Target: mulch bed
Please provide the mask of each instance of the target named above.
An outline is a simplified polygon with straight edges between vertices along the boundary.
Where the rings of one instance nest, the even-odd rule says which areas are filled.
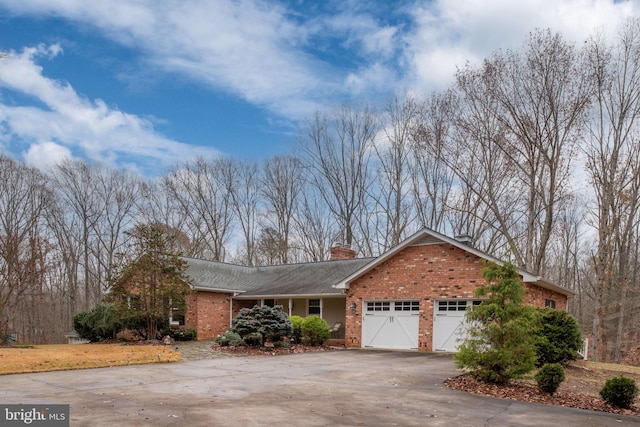
[[[219,352],[241,355],[273,355],[294,354],[310,352],[331,351],[338,349],[336,347],[324,346],[315,346],[293,345],[286,347],[259,347],[237,346],[221,346],[215,343],[214,342],[212,349]]]
[[[614,413],[633,416],[640,416],[640,409],[636,404],[629,409],[616,408],[609,405],[601,399],[583,394],[569,391],[559,390],[553,395],[549,395],[539,390],[537,386],[520,381],[512,381],[507,385],[498,385],[482,382],[467,375],[462,375],[445,380],[444,384],[448,387],[452,389],[483,395],[520,401],[553,405],[567,407]]]

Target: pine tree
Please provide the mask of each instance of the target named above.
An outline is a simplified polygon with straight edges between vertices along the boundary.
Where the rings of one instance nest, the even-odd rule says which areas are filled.
[[[129,234],[133,239],[137,256],[125,266],[114,281],[110,297],[128,328],[137,330],[148,339],[155,339],[160,329],[166,326],[170,315],[183,315],[186,311],[186,297],[190,291],[189,280],[185,273],[187,265],[175,248],[176,235],[164,226],[156,224],[136,225],[136,228]]]
[[[513,265],[508,263],[501,266],[491,262],[482,272],[488,284],[476,290],[477,297],[488,297],[485,301],[469,310],[465,316],[468,327],[468,336],[459,347],[459,351],[453,359],[459,368],[468,369],[470,374],[476,378],[484,381],[502,384],[508,383],[510,379],[518,377],[533,370],[535,366],[536,357],[535,344],[536,336],[533,332],[537,328],[538,316],[534,307],[523,304],[525,290],[521,282],[518,271]]]

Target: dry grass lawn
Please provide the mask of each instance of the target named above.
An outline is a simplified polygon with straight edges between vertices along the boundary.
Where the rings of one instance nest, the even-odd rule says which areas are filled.
[[[40,345],[28,346],[0,347],[0,375],[6,374],[40,372],[60,370],[67,370],[117,366],[136,364],[160,363],[181,361],[181,354],[166,346],[147,345],[97,344],[82,344],[78,345],[62,344],[55,345]]]

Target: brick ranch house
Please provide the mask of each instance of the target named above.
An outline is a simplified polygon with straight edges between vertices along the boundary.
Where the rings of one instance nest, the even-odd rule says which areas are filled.
[[[331,325],[341,325],[335,336],[344,340],[345,346],[358,348],[409,349],[424,351],[456,351],[458,337],[463,329],[462,322],[466,308],[481,302],[474,295],[474,290],[486,283],[481,273],[485,261],[502,262],[462,241],[454,239],[424,228],[377,258],[355,258],[355,251],[343,246],[331,248],[331,261],[259,267],[249,267],[189,258],[187,273],[191,277],[194,291],[188,301],[183,327],[195,329],[199,340],[210,339],[227,330],[239,309],[257,304],[281,305],[289,315],[319,315]],[[574,293],[541,277],[519,270],[526,289],[525,303],[537,306],[566,310],[567,300]]]

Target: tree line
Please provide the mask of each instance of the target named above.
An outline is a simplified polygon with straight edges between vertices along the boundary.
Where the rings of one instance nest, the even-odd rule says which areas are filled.
[[[421,96],[398,96],[377,107],[364,103],[345,104],[315,114],[301,123],[297,140],[290,153],[257,161],[224,157],[189,159],[176,164],[160,177],[148,178],[81,160],[66,160],[44,173],[0,153],[0,333],[16,331],[30,342],[60,341],[74,314],[92,308],[111,287],[115,271],[131,258],[132,244],[125,233],[138,224],[161,224],[179,235],[180,249],[186,256],[251,265],[261,265],[324,260],[335,241],[352,246],[360,256],[377,256],[424,226],[451,236],[467,235],[476,248],[508,260],[527,271],[547,278],[576,292],[569,308],[591,340],[593,359],[623,361],[638,355],[640,312],[639,247],[640,151],[640,22],[630,19],[610,38],[597,33],[578,47],[550,30],[536,30],[519,49],[495,52],[478,65],[467,64],[457,70],[454,83],[445,90]]]

